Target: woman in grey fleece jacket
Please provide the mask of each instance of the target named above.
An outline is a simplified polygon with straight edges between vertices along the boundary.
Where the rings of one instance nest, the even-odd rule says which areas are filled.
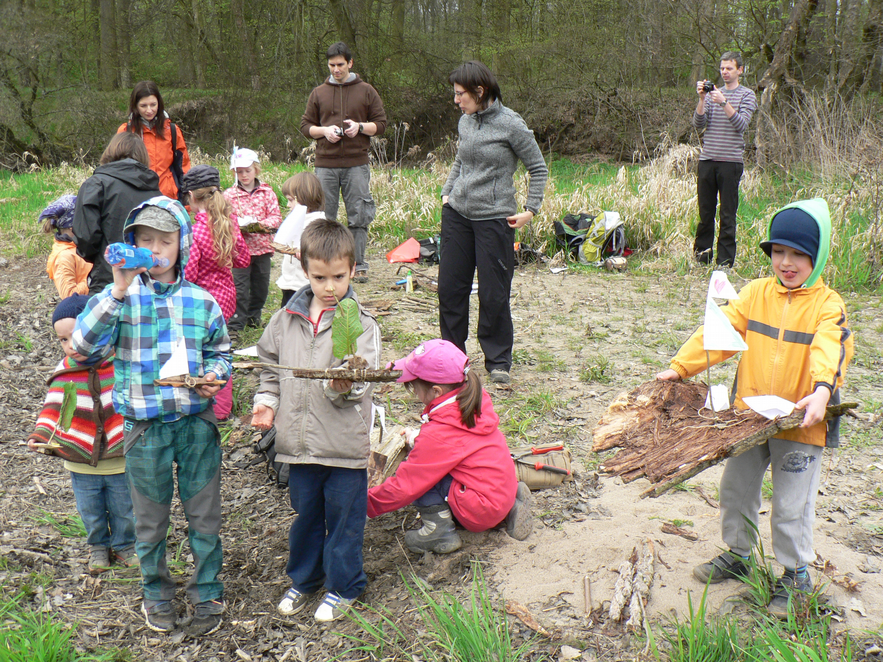
[[[542,203],[548,169],[532,132],[518,114],[502,104],[500,89],[493,73],[482,63],[470,60],[457,68],[449,78],[454,88],[455,102],[464,113],[459,122],[459,149],[449,176],[442,190],[442,251],[439,274],[440,335],[464,351],[469,329],[469,299],[476,267],[479,274],[479,316],[477,337],[485,357],[485,365],[494,383],[508,383],[512,359],[513,327],[509,300],[514,263],[514,233],[536,215]],[[528,196],[523,211],[518,213],[513,178],[520,159],[530,175]]]

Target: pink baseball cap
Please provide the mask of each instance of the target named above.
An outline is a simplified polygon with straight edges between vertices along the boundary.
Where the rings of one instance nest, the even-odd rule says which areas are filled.
[[[387,365],[387,369],[400,370],[404,373],[396,382],[403,383],[409,382],[419,378],[433,384],[458,384],[463,382],[469,369],[469,359],[457,346],[448,341],[440,339],[434,339],[422,343],[406,357]]]

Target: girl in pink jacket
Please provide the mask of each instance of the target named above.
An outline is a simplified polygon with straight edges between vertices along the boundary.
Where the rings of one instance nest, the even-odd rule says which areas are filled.
[[[405,532],[405,544],[414,552],[448,553],[460,548],[462,542],[456,530],[454,519],[468,530],[476,532],[487,530],[505,522],[508,534],[519,541],[525,539],[532,530],[530,490],[525,483],[517,481],[514,464],[489,396],[461,350],[449,341],[434,339],[421,344],[411,354],[389,366],[404,373],[397,381],[407,385],[425,405],[422,425],[407,459],[398,468],[395,475],[368,492],[368,516],[372,518],[412,503],[416,506],[423,522],[422,529]]]
[[[250,254],[230,205],[220,191],[219,170],[210,166],[199,164],[186,173],[183,180],[183,188],[189,192],[191,210],[196,216],[193,226],[193,242],[185,271],[185,279],[207,290],[219,304],[225,320],[229,320],[235,312],[237,299],[232,269],[249,267]],[[214,410],[218,420],[226,420],[232,409],[232,377],[215,397]]]

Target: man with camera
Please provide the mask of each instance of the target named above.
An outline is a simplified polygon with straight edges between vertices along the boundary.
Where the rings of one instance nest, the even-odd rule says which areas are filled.
[[[721,55],[720,74],[725,86],[720,89],[708,80],[697,81],[696,88],[699,100],[692,118],[693,127],[704,131],[697,175],[697,185],[699,220],[694,245],[694,253],[699,263],[708,264],[712,263],[717,202],[720,197],[720,224],[718,234],[716,265],[731,268],[736,260],[736,214],[738,206],[738,189],[743,170],[744,134],[757,107],[756,95],[753,90],[739,84],[739,77],[744,72],[741,54],[729,51]]]
[[[346,43],[338,42],[327,48],[327,56],[330,75],[324,83],[314,88],[308,100],[299,128],[305,136],[316,140],[315,174],[321,182],[326,196],[325,214],[328,219],[336,220],[341,193],[346,209],[349,229],[354,238],[356,250],[356,267],[355,282],[367,282],[368,267],[365,256],[369,226],[375,216],[375,205],[369,189],[370,177],[368,150],[370,146],[370,137],[384,134],[387,121],[382,101],[374,88],[350,71],[353,65],[352,53]]]

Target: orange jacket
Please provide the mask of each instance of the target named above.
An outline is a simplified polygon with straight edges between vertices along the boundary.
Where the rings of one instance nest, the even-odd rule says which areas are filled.
[[[164,137],[160,139],[152,129],[139,122],[137,132],[143,140],[148,151],[150,162],[150,167],[160,178],[159,188],[163,195],[176,200],[178,191],[173,178],[171,170],[172,159],[171,120],[166,117],[164,127]],[[189,154],[180,127],[176,125],[177,136],[176,147],[183,152],[183,170],[185,174],[191,167]],[[124,123],[119,128],[117,133],[121,133],[127,130],[128,124]]]
[[[89,287],[87,281],[87,277],[91,270],[93,265],[87,262],[76,253],[76,245],[71,241],[60,241],[56,239],[47,262],[46,272],[53,281],[61,298],[66,298],[74,294],[84,295],[88,293]]]
[[[823,385],[835,392],[842,385],[846,367],[853,354],[853,338],[847,324],[846,309],[841,297],[819,279],[810,287],[788,290],[773,277],[751,281],[739,292],[739,298],[720,308],[750,348],[742,354],[737,370],[736,408],[747,409],[741,397],[759,395],[777,395],[795,403],[815,391],[817,385]],[[681,348],[671,362],[671,366],[683,379],[699,374],[706,368],[706,353],[703,349],[703,327],[700,327]],[[778,433],[776,437],[824,447],[826,439],[826,425],[824,421],[809,428],[798,428]],[[737,352],[712,350],[708,352],[710,365],[716,365]]]

